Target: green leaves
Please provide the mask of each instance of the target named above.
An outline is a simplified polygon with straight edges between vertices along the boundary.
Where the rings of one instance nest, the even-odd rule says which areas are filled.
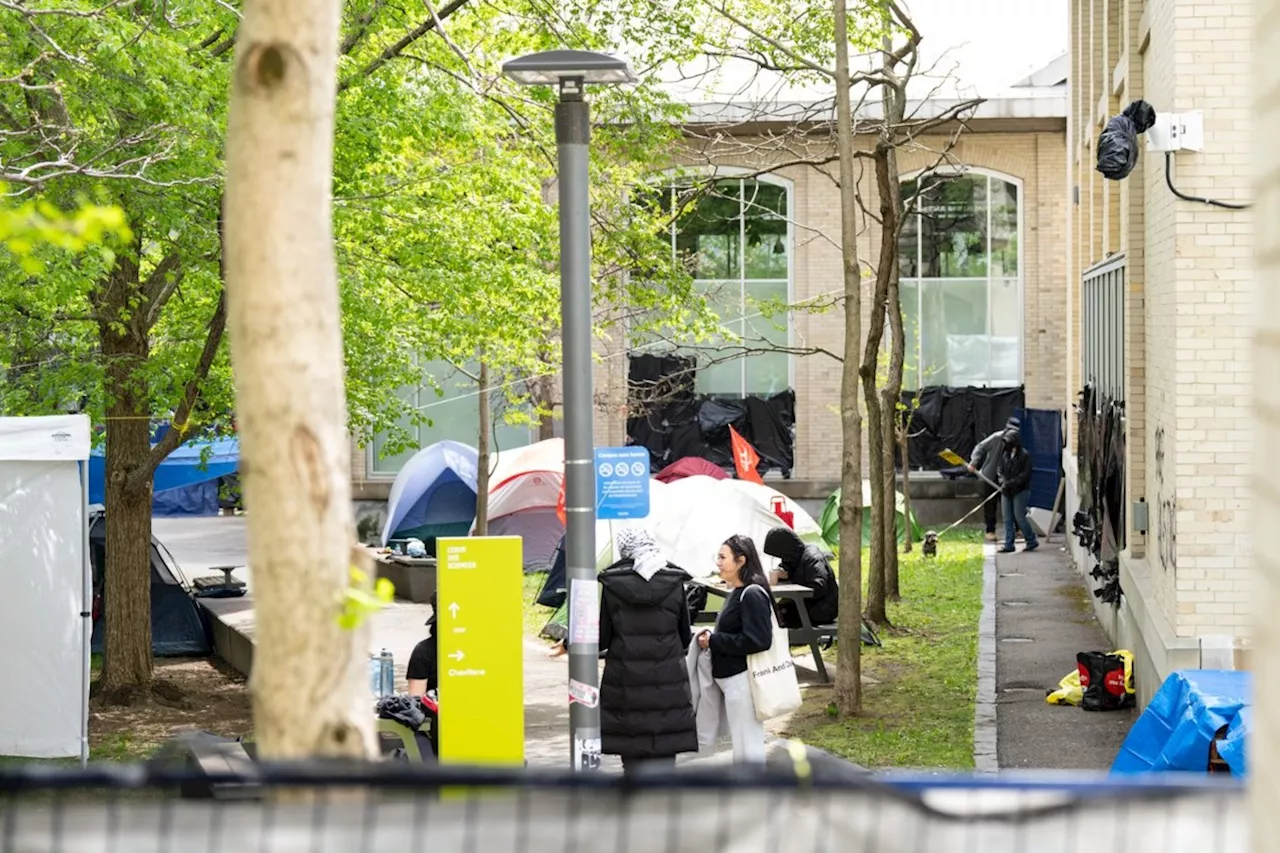
[[[348,631],[355,630],[371,616],[392,603],[394,599],[394,585],[388,578],[379,578],[373,583],[366,573],[352,566],[350,570],[349,584],[343,591],[340,598],[340,611],[337,617],[338,627]]]

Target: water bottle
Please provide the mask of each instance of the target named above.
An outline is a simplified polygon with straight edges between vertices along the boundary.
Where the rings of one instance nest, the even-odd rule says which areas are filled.
[[[371,691],[374,697],[379,699],[384,696],[383,689],[382,661],[380,655],[376,652],[369,652],[369,667]]]
[[[382,696],[392,696],[396,694],[395,685],[395,676],[394,671],[393,656],[391,652],[384,647],[379,655],[380,667]]]

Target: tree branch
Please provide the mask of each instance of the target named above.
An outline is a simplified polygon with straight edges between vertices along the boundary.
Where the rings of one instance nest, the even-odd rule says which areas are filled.
[[[158,319],[165,304],[177,288],[183,277],[183,273],[181,257],[175,251],[164,256],[160,262],[142,284],[141,289],[147,304],[145,323],[145,329],[149,331]]]
[[[360,79],[366,78],[399,55],[419,39],[436,28],[438,23],[446,19],[465,6],[471,0],[450,0],[452,1],[440,9],[438,14],[428,18],[396,42],[389,46],[352,77],[339,82],[337,92],[344,91]]]
[[[226,327],[226,293],[224,288],[220,293],[217,305],[207,328],[207,334],[201,355],[184,389],[183,396],[170,422],[170,428],[163,437],[152,449],[145,463],[131,473],[127,488],[139,489],[154,476],[156,470],[166,457],[180,446],[186,435],[192,410],[199,398],[201,383],[206,379],[218,352]]]

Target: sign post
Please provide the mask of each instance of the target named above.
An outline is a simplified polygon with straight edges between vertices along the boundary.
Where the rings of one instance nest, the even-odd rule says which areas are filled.
[[[437,627],[438,635],[440,763],[482,765],[523,765],[524,757],[522,542],[520,537],[454,537],[438,539],[439,570]]]
[[[596,515],[599,520],[618,520],[644,518],[650,513],[650,453],[645,447],[613,447],[609,448],[596,448],[594,456],[597,489],[596,504]]]

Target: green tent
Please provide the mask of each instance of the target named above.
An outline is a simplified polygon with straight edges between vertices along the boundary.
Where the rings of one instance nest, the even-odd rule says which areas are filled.
[[[823,539],[833,549],[839,546],[839,525],[838,512],[841,490],[837,489],[825,502],[819,523],[823,533]],[[870,542],[871,512],[870,508],[871,492],[869,481],[864,480],[862,486],[863,516],[863,547],[868,546]],[[903,540],[905,533],[904,515],[905,511],[905,499],[902,492],[896,492],[895,508],[897,539],[900,544]],[[914,542],[919,542],[923,537],[923,531],[913,513],[910,522]]]

